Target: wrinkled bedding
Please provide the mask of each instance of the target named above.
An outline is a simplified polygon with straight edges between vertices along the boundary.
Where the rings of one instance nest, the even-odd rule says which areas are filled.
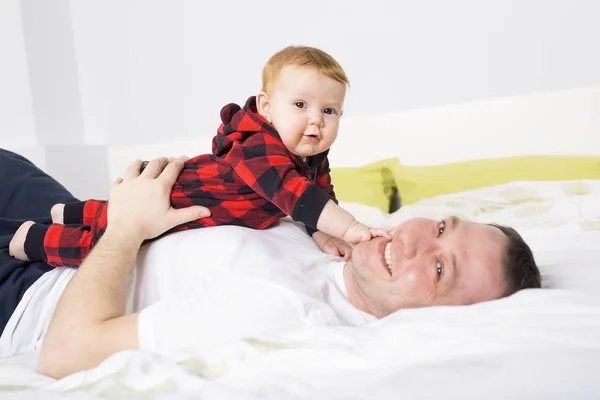
[[[563,182],[516,182],[423,200],[389,215],[365,206],[348,204],[344,205],[361,220],[376,225],[391,225],[414,216],[437,218],[453,215],[477,221],[502,223],[517,228],[531,245],[543,275],[544,289],[523,291],[505,299],[468,306],[402,310],[363,327],[307,327],[292,331],[273,332],[217,346],[198,346],[168,358],[141,351],[127,351],[115,355],[96,368],[56,381],[36,374],[34,370],[37,354],[31,353],[0,360],[0,397],[15,395],[46,398],[75,396],[179,398],[185,396],[196,398],[269,399],[305,399],[450,397],[473,398],[600,398],[600,380],[597,376],[600,365],[600,181],[567,181]]]

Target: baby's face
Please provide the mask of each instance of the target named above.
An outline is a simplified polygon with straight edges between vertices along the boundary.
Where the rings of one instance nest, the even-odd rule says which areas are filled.
[[[309,67],[286,66],[282,70],[278,78],[274,83],[268,97],[269,106],[261,113],[275,127],[287,149],[298,156],[307,157],[321,153],[330,148],[337,136],[346,90],[345,84],[336,81],[320,73],[316,69]]]

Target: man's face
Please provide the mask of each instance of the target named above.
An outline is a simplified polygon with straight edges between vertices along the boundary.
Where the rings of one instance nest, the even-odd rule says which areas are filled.
[[[498,228],[455,218],[449,218],[442,221],[423,219],[411,219],[401,224],[391,232],[392,240],[377,237],[369,242],[358,243],[353,251],[351,260],[346,266],[344,272],[349,298],[355,306],[380,318],[400,309],[440,305],[463,305],[501,298],[506,290],[502,260],[508,239]]]

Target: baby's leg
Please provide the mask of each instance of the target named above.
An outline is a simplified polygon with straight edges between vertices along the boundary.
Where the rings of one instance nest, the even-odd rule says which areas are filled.
[[[56,224],[65,224],[92,225],[95,219],[100,216],[106,204],[106,201],[96,200],[87,200],[87,201],[67,203],[59,203],[54,205],[51,210],[52,222]]]
[[[21,235],[13,237],[14,244],[11,240],[11,254],[22,260],[43,261],[54,267],[68,266],[73,267],[79,266],[105,231],[107,220],[107,211],[106,202],[103,202],[102,206],[98,213],[98,217],[92,221],[92,225],[70,225],[54,224],[50,225],[36,224],[27,221],[19,229]]]
[[[56,203],[51,209],[51,218],[53,223],[56,224],[64,224],[64,214],[65,204],[63,203]]]
[[[36,223],[32,221],[27,221],[20,225],[20,226],[14,234],[9,244],[9,254],[15,258],[22,261],[30,261],[25,252],[24,247],[27,234],[31,226]]]
[[[74,267],[79,266],[91,250],[95,241],[89,226],[82,225],[80,226],[56,224],[49,225],[37,224],[32,221],[27,221],[21,225],[13,237],[9,245],[9,251],[12,256],[23,261],[43,261],[54,267],[61,267],[65,266]]]

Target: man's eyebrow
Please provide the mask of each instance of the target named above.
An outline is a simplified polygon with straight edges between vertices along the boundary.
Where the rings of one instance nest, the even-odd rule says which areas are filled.
[[[451,259],[453,266],[454,275],[457,276],[459,275],[459,270],[457,267],[457,262],[455,253],[454,252],[451,256]]]
[[[452,230],[456,229],[457,225],[459,225],[461,221],[458,217],[455,216],[451,216],[450,218],[451,224],[451,228]]]
[[[454,233],[461,221],[458,217],[454,216],[453,216],[451,217],[450,218],[450,230],[453,234]],[[453,266],[454,275],[458,277],[459,271],[457,267],[457,263],[456,254],[453,250],[451,257],[451,261]]]

